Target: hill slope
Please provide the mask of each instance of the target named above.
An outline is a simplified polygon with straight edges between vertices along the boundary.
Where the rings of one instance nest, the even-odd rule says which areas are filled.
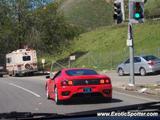
[[[111,2],[106,2],[106,0],[62,0],[60,10],[62,10],[63,11],[66,18],[70,23],[78,25],[81,27],[86,28],[90,30],[90,29],[95,28],[100,26],[104,26],[112,24],[113,22],[112,15],[113,17],[113,11]]]
[[[67,50],[66,48],[64,51],[61,55],[58,56],[60,57],[55,59],[59,60],[63,60],[62,64],[64,64],[64,60],[66,60],[66,65],[68,64],[67,57],[70,55],[75,54],[77,58],[76,61],[72,61],[72,67],[86,67],[93,68],[98,70],[111,69],[115,69],[117,65],[118,64],[129,56],[129,50],[127,46],[126,47],[127,33],[127,26],[125,23],[124,25],[112,26],[105,27],[99,28],[91,32],[86,33],[82,34],[79,38],[75,39],[71,44],[70,48]],[[160,30],[160,21],[150,22],[149,21],[143,24],[134,25],[134,33],[135,53],[136,55],[147,54],[152,54],[156,55],[160,57],[160,34],[159,36]]]
[[[66,45],[62,53],[60,53],[56,56],[48,56],[48,60],[54,60],[66,65],[68,64],[68,56],[74,54],[78,57],[76,61],[72,62],[72,67],[87,67],[94,68],[99,70],[115,68],[117,64],[118,64],[129,56],[128,46],[126,46],[127,32],[127,24],[120,25],[112,25],[104,27],[99,28],[87,33],[81,34],[78,38],[73,41],[71,41],[71,45]],[[90,29],[99,27],[100,26],[108,25],[108,23],[112,24],[112,16],[111,14],[113,9],[110,0],[104,4],[102,3],[106,0],[61,0],[61,10],[63,10],[66,17],[71,23],[79,25]],[[146,54],[154,54],[160,57],[160,35],[159,37],[160,29],[160,21],[145,21],[145,24],[139,24],[134,26],[135,43],[135,55]],[[159,9],[160,7],[159,0],[148,0],[145,6],[145,11],[147,16],[151,16],[160,15]],[[110,22],[99,21],[102,18],[97,16],[101,16],[106,12],[105,16]],[[109,6],[104,9],[100,12],[96,9],[101,9],[101,7],[94,7],[98,5],[104,7],[104,5]],[[90,19],[93,17],[96,19]],[[101,22],[95,22],[96,20]],[[110,15],[107,17],[108,13]],[[104,10],[107,9],[107,13],[106,10]]]
[[[59,0],[61,5],[60,4],[60,9],[64,14],[64,15],[68,22],[72,23],[70,24],[75,24],[80,26],[89,30],[102,26],[110,25],[113,24],[113,0]],[[147,18],[160,17],[160,4],[159,0],[147,0],[147,1],[145,4],[145,15]],[[126,8],[126,17],[128,17],[128,9]],[[125,0],[126,7],[128,5],[128,0]]]
[[[147,0],[146,4],[145,5],[145,15],[148,16],[152,16],[152,17],[156,16],[160,17],[160,1],[158,0]]]

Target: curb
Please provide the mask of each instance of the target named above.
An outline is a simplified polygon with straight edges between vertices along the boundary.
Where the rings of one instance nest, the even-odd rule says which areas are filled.
[[[136,96],[147,98],[151,98],[156,100],[160,100],[160,92],[159,94],[155,94],[153,90],[147,90],[143,88],[141,88],[145,90],[137,89],[139,87],[133,87],[123,86],[121,87],[113,86],[113,90],[114,90],[118,92],[124,93]]]

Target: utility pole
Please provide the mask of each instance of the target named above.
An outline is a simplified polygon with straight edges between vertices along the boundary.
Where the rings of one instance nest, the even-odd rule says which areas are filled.
[[[129,51],[130,55],[130,73],[129,86],[134,86],[135,85],[134,70],[134,45],[133,32],[132,28],[133,30],[132,25],[132,24],[130,21],[128,24],[128,36],[127,45],[129,48],[130,53]]]

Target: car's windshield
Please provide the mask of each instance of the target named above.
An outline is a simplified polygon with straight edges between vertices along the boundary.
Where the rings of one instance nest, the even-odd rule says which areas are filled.
[[[143,57],[146,61],[155,60],[160,60],[159,58],[152,55],[148,55],[150,56],[143,56]]]
[[[85,69],[76,69],[78,70],[74,69],[76,70],[67,70],[66,73],[70,76],[74,76],[87,75],[97,75],[97,72],[93,70]]]

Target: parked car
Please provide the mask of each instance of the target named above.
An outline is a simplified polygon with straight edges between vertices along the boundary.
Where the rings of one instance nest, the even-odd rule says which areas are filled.
[[[71,68],[69,69],[63,69],[59,71],[55,74],[53,78],[49,78],[49,77],[50,76],[45,77],[50,79],[47,80],[46,85],[46,94],[47,98],[52,99],[58,104],[65,100],[68,100],[72,98],[73,97],[83,96],[98,97],[104,98],[108,100],[111,100],[112,98],[112,86],[111,81],[109,77],[105,75],[101,75],[99,74],[95,71],[90,69],[78,68]]]
[[[153,73],[159,71],[160,71],[160,58],[157,57],[153,55],[146,55],[144,56],[138,56],[134,57],[134,62],[135,74],[141,74],[139,75],[144,76],[149,73]],[[130,70],[130,59],[127,59],[127,60],[119,65],[118,64],[117,71],[120,77],[121,76],[122,76],[126,74],[129,74]]]

